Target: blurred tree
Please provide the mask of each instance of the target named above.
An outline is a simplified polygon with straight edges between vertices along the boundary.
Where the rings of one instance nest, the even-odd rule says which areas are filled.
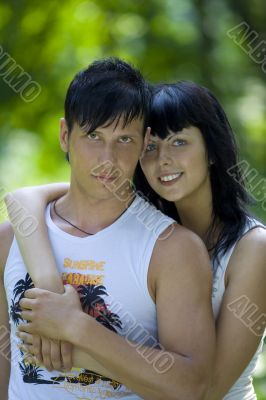
[[[52,0],[41,3],[34,0],[1,0],[0,5],[0,99],[1,103],[0,126],[0,165],[2,173],[0,183],[8,189],[30,184],[67,179],[68,168],[58,144],[58,122],[63,113],[63,103],[67,87],[75,73],[96,58],[114,55],[132,62],[142,70],[147,79],[153,82],[187,79],[196,81],[212,89],[225,107],[237,135],[241,150],[241,158],[247,161],[258,172],[257,183],[260,179],[261,196],[266,196],[266,162],[266,106],[265,73],[266,67],[262,70],[262,63],[254,62],[247,52],[265,40],[266,12],[264,0],[177,0],[134,0],[67,0],[63,3]],[[19,88],[19,76],[16,71],[29,74],[30,79],[40,85],[41,91],[34,101],[26,102],[19,90],[15,91],[6,82],[13,76]],[[245,51],[228,36],[227,31],[244,22],[258,35],[253,44],[247,43]],[[261,200],[253,210],[266,222],[266,205]],[[258,392],[261,400],[265,399],[265,377],[264,372],[260,378]],[[17,68],[7,77],[12,65]]]
[[[256,8],[247,1],[191,0],[167,0],[163,2],[158,0],[138,1],[114,1],[110,0],[88,1],[68,0],[62,4],[52,0],[46,0],[45,7],[33,0],[12,0],[0,3],[0,35],[3,52],[7,52],[41,87],[41,94],[33,101],[27,103],[7,85],[3,78],[9,66],[2,68],[0,53],[0,100],[2,105],[0,119],[0,145],[4,165],[14,164],[27,162],[35,172],[26,177],[20,164],[19,180],[8,182],[11,186],[50,179],[59,179],[66,175],[66,168],[63,164],[63,158],[58,145],[58,120],[63,114],[63,102],[67,86],[75,73],[96,58],[112,55],[117,55],[134,63],[142,70],[147,78],[153,82],[186,79],[194,80],[211,88],[225,106],[239,139],[243,156],[258,170],[262,177],[266,176],[265,157],[265,75],[259,65],[252,61],[248,55],[227,36],[227,31],[243,20],[258,32],[259,38],[263,39],[265,18],[262,0],[256,0]],[[24,131],[25,142],[19,152],[14,148],[20,140],[21,130]],[[256,211],[265,218],[260,205]],[[26,160],[23,151],[29,156]]]

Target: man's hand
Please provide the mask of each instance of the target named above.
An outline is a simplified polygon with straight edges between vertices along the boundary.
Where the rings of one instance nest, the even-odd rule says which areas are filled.
[[[49,371],[55,370],[64,372],[71,370],[73,365],[72,360],[72,345],[67,342],[62,342],[54,340],[50,340],[46,338],[24,332],[18,332],[17,335],[24,343],[20,347],[25,354],[29,354],[29,363],[31,359],[31,361],[37,364],[42,365]]]
[[[20,324],[19,331],[44,336],[51,339],[62,340],[67,340],[67,336],[69,324],[71,324],[71,318],[82,312],[79,296],[75,289],[70,285],[65,285],[65,294],[59,294],[36,288],[25,291],[25,297],[19,302],[22,309],[21,317],[30,322],[26,324]]]

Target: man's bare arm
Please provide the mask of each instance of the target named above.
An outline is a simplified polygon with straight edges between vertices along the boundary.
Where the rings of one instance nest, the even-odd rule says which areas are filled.
[[[214,349],[214,323],[211,306],[211,273],[208,256],[205,248],[201,241],[196,236],[185,230],[178,229],[166,240],[158,242],[153,255],[150,268],[155,270],[155,288],[160,344],[166,350],[152,349],[153,359],[162,357],[162,351],[173,361],[171,366],[162,373],[158,369],[155,364],[147,361],[143,354],[151,351],[150,347],[142,346],[140,351],[136,351],[135,343],[130,343],[122,337],[108,330],[88,315],[82,312],[77,294],[72,287],[68,287],[63,296],[36,289],[29,291],[27,298],[22,300],[22,306],[30,311],[23,312],[24,318],[32,322],[26,327],[22,328],[28,332],[41,332],[50,337],[67,340],[87,352],[114,374],[114,378],[125,385],[145,399],[150,400],[180,400],[197,400],[202,399],[207,388],[210,375]]]
[[[87,319],[85,315],[80,322],[79,334],[75,337],[73,329],[69,336],[75,344],[79,342],[84,350],[88,351],[94,358],[116,374],[116,378],[146,399],[181,399],[202,399],[208,386],[214,352],[215,338],[215,332],[213,316],[211,305],[211,272],[208,255],[203,245],[197,237],[189,232],[182,231],[178,228],[169,241],[161,241],[157,243],[151,262],[151,268],[156,269],[155,276],[157,316],[160,343],[173,361],[172,367],[162,373],[158,372],[160,363],[151,364],[122,338],[105,331],[94,321]],[[85,333],[87,329],[93,333],[91,342],[85,339]],[[154,349],[154,357],[160,357],[160,350]],[[149,348],[143,347],[141,353],[149,352]]]

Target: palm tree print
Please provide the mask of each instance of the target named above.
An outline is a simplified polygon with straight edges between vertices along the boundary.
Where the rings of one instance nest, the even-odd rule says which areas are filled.
[[[40,372],[44,371],[38,367],[34,367],[34,366],[30,364],[25,364],[24,362],[20,362],[22,363],[19,363],[20,369],[22,373],[24,382],[25,380],[32,380],[30,381],[35,380],[41,378],[42,378],[43,375]]]
[[[24,297],[24,295],[25,291],[34,287],[34,286],[29,274],[27,273],[25,277],[25,281],[24,279],[19,280],[16,284],[13,291],[14,297],[14,299],[11,299],[11,303],[9,313],[10,316],[15,325],[18,326],[21,320],[22,321],[23,320],[20,313],[21,313],[21,309],[19,305],[20,300]],[[17,300],[15,299],[19,296]]]
[[[26,383],[45,384],[58,384],[57,382],[41,379],[44,376],[40,373],[44,371],[43,370],[31,364],[25,364],[23,360],[19,365],[23,377],[23,381]]]
[[[104,300],[101,296],[108,296],[105,286],[101,285],[98,286],[90,284],[88,285],[80,285],[77,290],[80,295],[81,304],[82,304],[84,312],[86,312],[107,328],[113,332],[117,333],[116,327],[121,329],[122,325],[121,321],[118,315],[109,311],[107,306]]]
[[[24,296],[25,291],[30,289],[35,287],[34,286],[34,285],[31,278],[29,274],[27,273],[25,277],[25,280],[22,279],[17,282],[13,291],[15,298],[19,295],[18,303]]]
[[[106,309],[106,311],[102,313],[95,319],[108,329],[116,333],[117,333],[117,329],[116,331],[115,327],[122,329],[122,324],[120,319],[118,315]]]
[[[106,296],[107,295],[106,288],[102,285],[97,286],[92,284],[87,284],[89,285],[80,285],[77,290],[80,296],[81,303],[84,311],[88,313],[90,315],[94,317],[98,315],[97,309],[97,305],[104,305],[104,300],[100,296],[104,295]]]
[[[23,320],[20,313],[21,313],[21,309],[18,302],[15,303],[13,299],[11,301],[10,311],[9,313],[10,317],[15,325],[16,326],[18,326],[20,322],[21,321]]]
[[[96,319],[100,323],[108,329],[116,333],[117,333],[117,329],[122,329],[122,323],[118,315],[110,311],[103,297],[104,296],[108,296],[105,286],[89,284],[78,286],[77,290],[79,294],[81,303],[84,311]],[[83,370],[83,372],[77,376],[61,376],[53,377],[49,380],[44,379],[42,372],[44,371],[38,366],[27,363],[23,359],[23,352],[22,355],[22,360],[19,364],[20,369],[25,383],[34,384],[55,384],[59,385],[64,381],[77,384],[86,385],[90,385],[94,384],[98,381],[108,381],[115,391],[121,387],[120,383],[95,373],[93,371]],[[28,273],[27,273],[24,279],[19,280],[16,284],[13,291],[14,297],[11,301],[10,311],[10,315],[16,327],[22,320],[20,313],[21,309],[19,305],[19,302],[24,296],[25,291],[34,287],[33,283]]]

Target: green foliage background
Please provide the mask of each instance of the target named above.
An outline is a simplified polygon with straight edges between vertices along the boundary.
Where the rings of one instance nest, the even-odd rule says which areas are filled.
[[[237,136],[241,151],[241,159],[246,160],[258,173],[257,180],[261,198],[266,197],[266,143],[266,105],[265,74],[261,64],[252,60],[247,53],[265,39],[266,9],[264,0],[145,0],[95,0],[85,1],[75,0],[38,2],[34,0],[11,0],[0,2],[0,45],[41,87],[41,93],[34,101],[27,103],[2,80],[0,61],[0,151],[1,185],[10,190],[17,187],[55,181],[68,180],[68,168],[58,144],[59,119],[63,114],[64,96],[69,83],[75,73],[95,59],[112,55],[123,58],[139,67],[146,78],[153,82],[172,81],[183,79],[193,80],[212,89],[224,106]],[[258,35],[252,44],[246,41],[245,51],[228,36],[227,31],[244,20]],[[266,399],[265,363],[261,362],[257,375],[256,384],[259,400]],[[256,214],[266,223],[266,202],[259,201],[253,209]]]

